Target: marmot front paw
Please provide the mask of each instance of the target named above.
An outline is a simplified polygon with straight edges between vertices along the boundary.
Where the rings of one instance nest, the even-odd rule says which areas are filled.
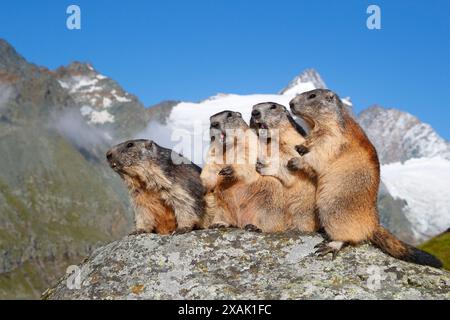
[[[222,223],[215,223],[213,224],[212,224],[207,228],[212,229],[222,229],[230,228],[234,227],[228,224]]]
[[[222,176],[231,177],[233,175],[234,171],[234,170],[231,166],[227,166],[220,170],[218,174]]]
[[[300,159],[298,158],[293,158],[289,160],[287,164],[287,168],[292,171],[296,171],[301,170],[302,166],[301,167]]]
[[[298,152],[300,156],[304,156],[305,154],[309,153],[309,149],[306,146],[302,145],[297,145],[295,148],[297,152]]]
[[[252,224],[247,224],[246,226],[245,224],[244,230],[247,231],[259,233],[262,233],[262,230],[256,226]]]
[[[257,173],[261,174],[262,171],[265,167],[265,165],[259,161],[257,161],[255,167],[255,168],[257,172]]]

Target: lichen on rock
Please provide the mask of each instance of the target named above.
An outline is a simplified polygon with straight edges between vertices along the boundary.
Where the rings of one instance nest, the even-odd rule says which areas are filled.
[[[43,297],[50,299],[450,299],[450,273],[429,267],[415,265],[394,259],[368,244],[355,247],[346,247],[334,261],[330,256],[321,258],[314,255],[314,246],[324,239],[319,235],[307,235],[294,232],[271,234],[260,234],[233,229],[223,230],[202,230],[180,235],[164,236],[149,234],[130,236],[97,249],[80,267],[79,289],[71,289],[67,285],[68,276],[62,278],[58,284],[44,293]]]

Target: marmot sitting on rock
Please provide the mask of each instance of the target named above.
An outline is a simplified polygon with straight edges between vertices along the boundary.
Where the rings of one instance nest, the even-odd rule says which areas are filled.
[[[256,131],[260,137],[260,146],[266,146],[265,152],[260,154],[257,171],[263,175],[275,177],[281,181],[284,187],[284,207],[290,222],[291,228],[297,230],[310,233],[318,231],[319,227],[319,223],[317,215],[315,211],[315,199],[316,193],[315,180],[300,170],[294,172],[286,168],[287,164],[290,159],[298,155],[295,150],[295,146],[304,143],[306,134],[303,128],[296,123],[286,108],[279,104],[272,102],[266,102],[253,106],[252,115],[250,123],[250,127]]]
[[[366,240],[371,242],[389,255],[402,260],[435,267],[442,267],[442,263],[438,259],[431,255],[400,241],[387,230],[380,225],[377,207],[377,197],[380,180],[380,166],[376,150],[362,129],[348,113],[342,102],[336,94],[329,90],[319,89],[298,95],[290,103],[292,112],[306,121],[311,128],[311,132],[307,137],[305,142],[295,148],[301,156],[291,159],[288,165],[291,170],[304,170],[313,174],[317,179],[317,188],[316,203],[320,221],[331,241],[320,244],[318,252],[321,256],[332,252],[334,256],[346,244],[357,244]]]
[[[255,169],[258,150],[258,138],[243,119],[239,112],[224,111],[210,117],[210,133],[211,143],[205,165],[200,176],[206,190],[205,200],[207,207],[207,214],[210,227],[236,227],[256,231],[273,232],[286,230],[286,217],[283,211],[283,186],[276,178],[260,176]]]
[[[164,148],[149,140],[130,140],[115,146],[107,152],[106,156],[111,168],[120,175],[125,182],[129,190],[135,210],[136,231],[133,233],[150,233],[169,234],[175,232],[180,233],[189,231],[200,226],[205,212],[203,198],[204,190],[200,178],[200,168],[185,158],[169,149]]]

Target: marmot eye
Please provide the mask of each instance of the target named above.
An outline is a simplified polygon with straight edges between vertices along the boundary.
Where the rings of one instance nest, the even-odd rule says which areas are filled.
[[[134,146],[134,143],[130,142],[125,146],[128,148],[130,148]]]
[[[232,117],[232,113],[230,111],[227,115],[227,118],[231,118]]]
[[[316,94],[312,93],[314,94],[310,94],[308,97],[308,100],[313,99],[316,97]]]
[[[274,110],[278,107],[274,104],[270,106],[272,107],[269,109]]]

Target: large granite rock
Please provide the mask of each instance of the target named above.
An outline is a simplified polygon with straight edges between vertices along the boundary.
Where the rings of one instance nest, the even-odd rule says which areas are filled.
[[[169,236],[149,235],[130,236],[98,249],[79,268],[79,283],[74,273],[65,277],[53,288],[47,290],[42,297],[49,299],[450,299],[450,273],[432,268],[411,264],[391,258],[369,244],[345,248],[333,262],[330,257],[319,258],[314,255],[314,246],[323,240],[319,235],[303,235],[296,233],[272,234],[260,234],[235,230],[203,230],[180,235]]]

